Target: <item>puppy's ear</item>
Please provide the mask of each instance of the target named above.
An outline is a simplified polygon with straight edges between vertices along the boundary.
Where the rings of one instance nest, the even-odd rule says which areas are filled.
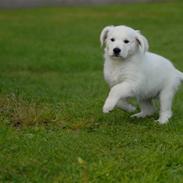
[[[110,25],[112,26],[108,26],[103,29],[100,35],[100,39],[101,47],[103,46],[107,37],[108,33],[114,26]]]
[[[137,30],[137,32],[136,30],[137,34],[136,39],[141,51],[145,53],[147,50],[148,52],[149,47],[148,40],[140,33],[141,32]]]

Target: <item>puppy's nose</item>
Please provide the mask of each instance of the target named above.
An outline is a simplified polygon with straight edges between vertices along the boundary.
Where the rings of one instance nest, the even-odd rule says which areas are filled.
[[[114,48],[113,51],[115,55],[119,55],[119,54],[121,51],[122,50],[118,48]]]

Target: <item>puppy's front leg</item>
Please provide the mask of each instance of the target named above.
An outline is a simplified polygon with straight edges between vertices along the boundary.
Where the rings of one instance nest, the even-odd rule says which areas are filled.
[[[112,87],[107,98],[103,107],[103,112],[106,113],[110,112],[116,105],[119,100],[119,99],[124,98],[131,97],[132,95],[132,91],[130,85],[128,83],[124,82],[125,83],[121,83],[116,85]]]

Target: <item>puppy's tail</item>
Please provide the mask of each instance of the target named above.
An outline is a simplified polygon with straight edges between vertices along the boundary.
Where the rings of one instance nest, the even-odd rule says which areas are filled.
[[[183,83],[183,72],[182,72],[178,70],[177,69],[178,76]]]

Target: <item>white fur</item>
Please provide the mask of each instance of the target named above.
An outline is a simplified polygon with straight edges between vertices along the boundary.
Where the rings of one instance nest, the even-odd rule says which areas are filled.
[[[160,115],[158,121],[159,123],[163,124],[168,122],[172,115],[171,107],[173,98],[180,83],[183,79],[183,74],[174,67],[170,61],[163,57],[159,55],[152,53],[148,52],[148,42],[146,38],[138,31],[126,26],[107,26],[102,30],[100,37],[101,45],[105,44],[105,51],[104,56],[105,60],[104,67],[104,77],[110,87],[110,91],[108,96],[103,107],[103,112],[107,113],[114,109],[115,107],[119,107],[127,111],[131,112],[135,111],[135,107],[128,103],[128,99],[134,97],[136,98],[142,111],[138,113],[131,116],[133,117],[143,117],[151,115],[155,112],[155,110],[152,104],[152,98],[158,98],[160,102]],[[121,51],[119,55],[115,56],[113,50],[118,47]],[[123,41],[128,39],[129,43],[126,43]]]

